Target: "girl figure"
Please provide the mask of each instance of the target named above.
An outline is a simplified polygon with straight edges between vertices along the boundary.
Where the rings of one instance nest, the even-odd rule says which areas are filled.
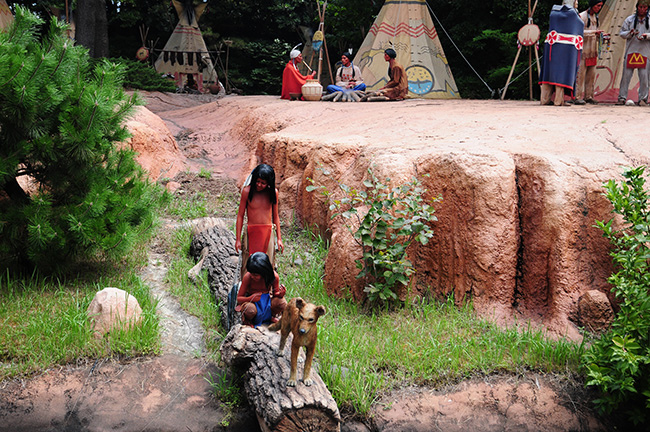
[[[236,252],[242,251],[242,263],[246,263],[249,255],[259,251],[267,254],[273,267],[275,266],[275,256],[276,244],[282,253],[283,249],[278,212],[278,192],[275,186],[275,174],[273,168],[266,164],[260,164],[252,171],[249,184],[243,187],[236,222]],[[244,215],[247,215],[247,225],[244,224]],[[242,265],[242,278],[245,272]]]
[[[284,298],[286,291],[283,285],[279,285],[279,276],[274,270],[268,256],[262,252],[256,252],[251,255],[246,264],[246,272],[242,279],[237,296],[237,305],[235,310],[242,312],[243,324],[257,326],[265,323],[278,321],[276,317],[282,313],[288,304]]]

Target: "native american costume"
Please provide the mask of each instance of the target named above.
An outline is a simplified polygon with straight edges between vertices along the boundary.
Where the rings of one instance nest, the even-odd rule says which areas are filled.
[[[584,24],[584,37],[583,50],[576,80],[576,87],[575,92],[577,101],[585,101],[594,102],[594,85],[596,73],[596,66],[598,58],[598,39],[597,32],[599,24],[598,18],[598,14],[590,14],[591,6],[603,1],[601,0],[590,0],[590,8],[580,13],[580,17]]]
[[[349,66],[342,66],[338,68],[335,78],[336,84],[327,86],[328,93],[333,93],[337,91],[353,90],[363,91],[366,89],[366,85],[363,80],[359,67],[350,62]],[[355,86],[348,90],[348,85],[350,81],[355,81]]]
[[[308,76],[304,76],[298,71],[296,59],[291,59],[286,65],[283,72],[281,99],[290,99],[290,94],[295,93],[302,94],[302,86],[307,82]]]
[[[382,90],[382,94],[392,100],[400,100],[405,98],[408,92],[408,80],[407,75],[403,67],[396,62],[394,62],[393,67],[389,67],[388,73],[390,80],[386,85],[386,89]]]
[[[583,46],[583,38],[584,24],[574,8],[563,5],[553,5],[549,19],[549,31],[545,40],[544,51],[539,84],[543,87],[541,100],[542,104],[548,103],[554,86],[556,92],[554,105],[563,105],[564,89],[568,89],[572,95],[580,62],[580,57]]]
[[[635,69],[638,69],[639,86],[638,97],[639,102],[643,101],[647,103],[648,93],[648,81],[650,49],[650,39],[639,39],[639,36],[650,32],[647,14],[644,18],[638,17],[636,13],[624,19],[625,20],[618,35],[627,40],[624,61],[626,67],[623,71],[619,89],[619,103],[623,103],[627,100],[629,84]],[[650,2],[639,1],[640,4],[646,5]]]

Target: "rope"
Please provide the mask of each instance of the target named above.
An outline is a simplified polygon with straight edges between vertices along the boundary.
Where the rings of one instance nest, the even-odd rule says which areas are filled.
[[[470,68],[476,75],[491,93],[492,97],[496,97],[495,96],[497,92],[488,85],[488,84],[480,75],[471,64],[458,47],[438,18],[437,16],[427,1],[427,6],[432,15],[435,19],[439,27],[441,28],[452,44]]]
[[[514,78],[515,79],[510,80],[509,85],[511,85],[513,83],[523,75],[530,69],[538,64],[538,60],[536,58],[535,61],[531,63],[531,65],[527,67],[527,68]],[[500,95],[505,87],[506,86],[503,87],[498,89],[498,91],[499,95]]]

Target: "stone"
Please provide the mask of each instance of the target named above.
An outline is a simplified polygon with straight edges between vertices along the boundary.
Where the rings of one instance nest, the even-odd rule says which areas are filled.
[[[165,188],[168,192],[173,194],[174,193],[180,189],[181,185],[181,184],[175,181],[170,181],[165,184]]]
[[[606,294],[597,290],[589,290],[580,296],[578,303],[578,313],[579,323],[583,328],[596,333],[602,333],[608,330],[614,319],[614,312],[611,304]]]
[[[116,328],[127,328],[140,323],[142,318],[142,310],[136,298],[125,291],[114,287],[108,287],[96,293],[87,310],[87,314],[91,323],[96,338],[99,338]]]

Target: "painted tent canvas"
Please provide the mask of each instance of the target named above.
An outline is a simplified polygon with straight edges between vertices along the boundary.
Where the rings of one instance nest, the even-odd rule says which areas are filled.
[[[208,3],[202,3],[195,7],[191,0],[178,1],[173,0],[173,4],[180,20],[155,63],[154,67],[158,73],[183,74],[202,74],[202,81],[217,82],[217,76],[199,27],[198,22]]]
[[[408,97],[441,99],[446,98],[460,98],[458,90],[427,6],[426,0],[386,0],[377,17],[354,59],[354,63],[359,66],[365,83],[370,90],[378,90],[388,82],[388,64],[384,59],[384,49],[393,48],[397,54],[396,61],[405,68],[408,77],[409,89]]]
[[[596,68],[595,89],[595,98],[602,102],[617,102],[622,73],[625,66],[624,59],[626,40],[621,38],[618,34],[625,19],[635,13],[637,0],[607,0],[604,5],[599,15],[600,28],[606,33],[611,34],[611,43],[608,51],[606,44],[602,44],[599,48],[600,52]],[[637,102],[639,84],[636,71],[630,84],[627,98]]]

